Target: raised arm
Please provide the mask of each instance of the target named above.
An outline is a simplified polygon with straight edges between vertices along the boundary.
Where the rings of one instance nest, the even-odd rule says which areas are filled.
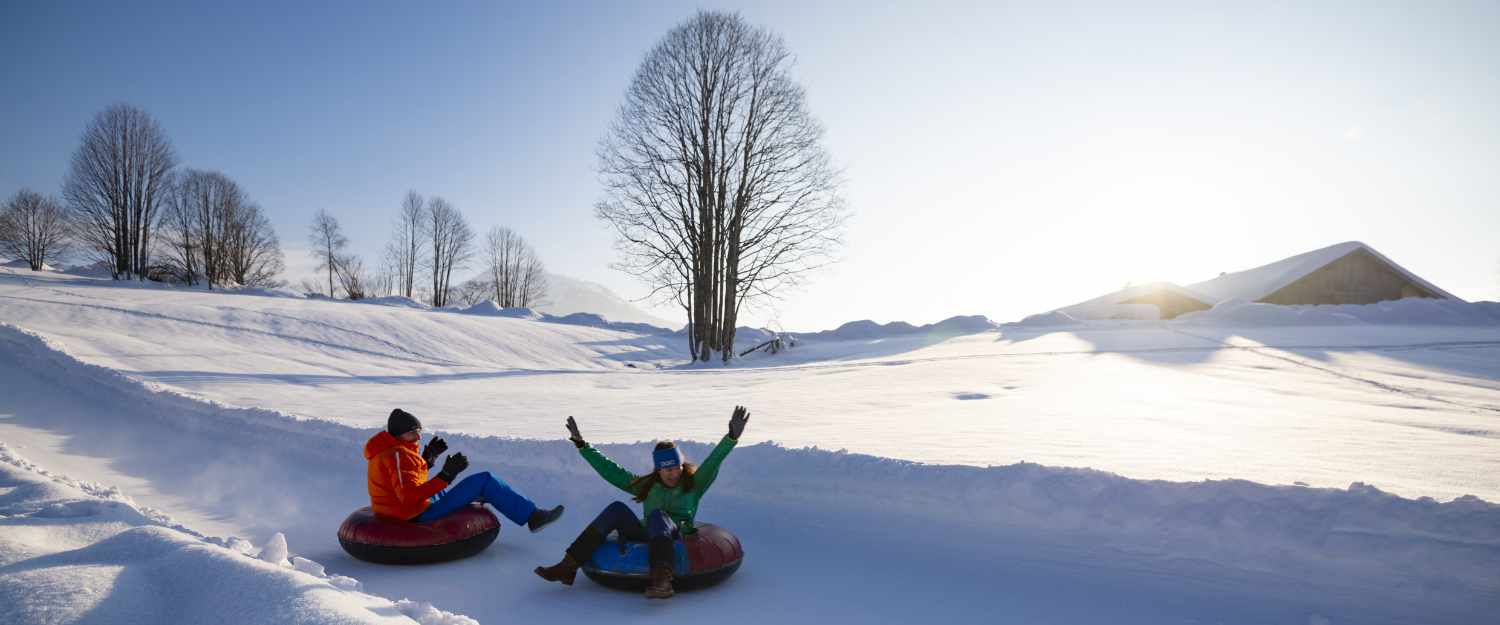
[[[743,433],[744,428],[748,421],[750,412],[741,406],[737,406],[732,415],[729,426],[729,432],[715,447],[699,467],[694,476],[694,488],[700,495],[708,490],[717,477],[720,466],[737,444],[739,436]]]
[[[629,486],[637,477],[587,443],[582,437],[574,418],[569,416],[566,425],[570,435],[569,440],[573,442],[586,462],[607,482],[627,493],[631,492]]]

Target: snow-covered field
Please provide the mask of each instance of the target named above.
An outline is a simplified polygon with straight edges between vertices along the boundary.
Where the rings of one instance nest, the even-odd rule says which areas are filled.
[[[1322,623],[1489,622],[1500,597],[1500,493],[1500,322],[1234,326],[1208,322],[1022,327],[968,335],[813,342],[728,369],[684,367],[679,339],[556,323],[389,306],[133,287],[69,276],[2,269],[0,278],[0,436],[11,459],[0,476],[0,595],[41,597],[75,574],[101,599],[47,610],[43,599],[0,603],[0,622],[152,622],[153,596],[212,595],[167,564],[133,564],[136,542],[142,559],[181,557],[229,576],[260,576],[252,591],[313,602],[306,614],[399,618],[423,602],[489,623],[547,617],[633,621],[692,618],[729,622]],[[747,547],[746,567],[721,587],[654,604],[581,581],[572,590],[540,583],[529,568],[551,560],[612,495],[562,439],[562,419],[576,414],[588,437],[622,459],[646,458],[649,439],[715,440],[733,403],[751,405],[756,417],[701,515],[737,531]],[[382,567],[353,561],[339,550],[333,530],[364,499],[361,443],[395,405],[414,411],[483,469],[497,472],[538,500],[570,506],[559,526],[535,536],[508,526],[490,551],[463,562],[419,568]],[[36,513],[54,500],[89,500],[90,492],[28,494],[39,469],[111,486],[203,535],[243,537],[258,548],[283,531],[293,554],[362,582],[365,595],[198,540],[156,531],[160,515],[104,512],[58,520]],[[239,622],[283,621],[264,611]]]

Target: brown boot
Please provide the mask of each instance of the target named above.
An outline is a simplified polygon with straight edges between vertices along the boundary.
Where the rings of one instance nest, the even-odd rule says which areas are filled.
[[[671,565],[664,563],[657,563],[652,565],[650,572],[650,583],[643,593],[646,598],[659,599],[671,598],[674,594],[673,583],[674,576]]]
[[[551,582],[559,582],[566,586],[570,586],[574,583],[579,564],[570,554],[565,553],[563,559],[558,563],[549,567],[537,567],[533,571],[545,580]]]

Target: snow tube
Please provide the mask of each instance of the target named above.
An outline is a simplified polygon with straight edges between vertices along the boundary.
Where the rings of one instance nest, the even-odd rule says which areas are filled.
[[[688,590],[710,586],[726,579],[735,573],[742,563],[744,554],[737,536],[727,530],[712,524],[698,524],[695,533],[685,535],[675,542],[674,587],[679,590]],[[581,568],[590,579],[602,585],[614,588],[637,591],[643,590],[649,583],[648,545],[643,542],[626,542],[622,545],[617,538],[606,541]]]
[[[481,504],[472,504],[436,521],[419,523],[376,516],[368,506],[355,511],[342,524],[338,531],[339,541],[344,550],[357,559],[384,564],[421,564],[460,559],[481,552],[495,540],[501,526],[496,516]]]

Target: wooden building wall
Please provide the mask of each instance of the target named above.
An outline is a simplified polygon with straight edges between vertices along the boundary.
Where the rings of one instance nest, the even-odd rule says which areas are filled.
[[[1259,300],[1260,302],[1285,305],[1314,304],[1366,304],[1409,297],[1440,298],[1437,294],[1408,279],[1385,262],[1361,248],[1333,262]]]

